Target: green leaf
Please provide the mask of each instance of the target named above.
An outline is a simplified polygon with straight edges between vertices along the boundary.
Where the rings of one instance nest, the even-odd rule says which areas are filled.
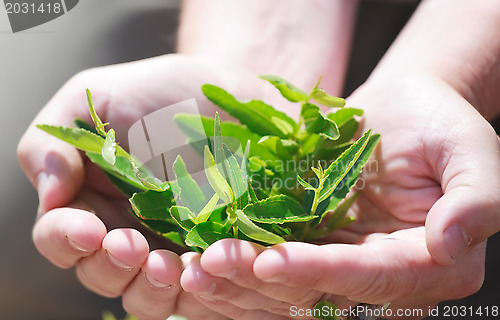
[[[272,244],[282,243],[286,241],[283,238],[256,225],[248,218],[242,210],[237,210],[236,212],[237,218],[236,225],[243,234],[254,240],[260,241],[265,243]]]
[[[329,163],[333,160],[337,159],[337,158],[354,143],[350,142],[347,142],[345,143],[339,144],[335,144],[332,146],[326,146],[325,147],[326,143],[318,150],[316,150],[317,154],[317,158],[321,159],[326,162]]]
[[[279,137],[275,136],[271,136],[267,135],[269,136],[264,136],[258,141],[258,145],[268,149],[269,150],[274,154],[277,154],[277,144],[280,139]]]
[[[328,198],[335,190],[339,184],[348,173],[353,166],[361,155],[367,144],[371,134],[371,130],[369,130],[359,139],[334,162],[325,170],[325,181],[323,191],[322,189],[320,193],[319,202],[321,202]],[[331,175],[333,171],[335,174]]]
[[[336,141],[328,140],[326,141],[324,145],[325,148],[331,148],[332,145],[337,145],[349,142],[353,139],[357,131],[359,124],[355,119],[349,119],[340,127],[339,128],[340,135],[339,139],[335,140]]]
[[[114,165],[116,161],[117,143],[116,145],[115,136],[115,132],[112,128],[107,132],[106,136],[101,153],[103,157],[109,164]]]
[[[212,244],[219,240],[227,238],[231,238],[234,236],[225,229],[224,225],[214,222],[210,221],[206,221],[196,225],[189,232],[186,237],[186,244],[189,246],[194,246],[206,249]]]
[[[338,128],[335,122],[327,118],[325,118],[325,125],[322,129],[317,131],[316,133],[318,133],[323,136],[331,140],[336,140],[340,137],[340,133]]]
[[[302,186],[305,190],[313,190],[315,189],[312,185],[307,182],[302,178],[298,175],[297,174],[297,179],[298,181]]]
[[[210,151],[208,146],[205,146],[204,158],[204,162],[205,172],[209,183],[217,194],[222,200],[226,204],[232,203],[234,196],[232,189],[217,168],[213,156]]]
[[[215,115],[214,130],[214,142],[213,151],[215,163],[219,172],[223,175],[226,179],[228,176],[227,160],[224,151],[223,144],[223,140],[221,128],[221,124],[218,112],[217,111]]]
[[[75,118],[73,122],[78,128],[82,128],[87,130],[95,134],[97,134],[97,132],[94,127],[84,120],[80,118]]]
[[[250,173],[249,164],[249,155],[250,145],[250,141],[249,141],[246,146],[244,152],[241,162],[240,168],[241,168],[243,179],[246,184],[249,180],[248,174]]]
[[[100,154],[104,143],[104,138],[89,131],[81,128],[71,128],[58,126],[46,125],[37,125],[37,127],[52,135],[53,135],[62,140],[71,144],[82,151],[96,153]]]
[[[311,96],[314,100],[325,106],[339,108],[341,108],[345,106],[345,100],[342,98],[332,96],[326,93],[326,91],[322,89],[318,88],[316,88],[313,92]]]
[[[206,202],[205,196],[200,188],[196,182],[191,176],[187,170],[184,162],[181,156],[179,154],[173,164],[173,169],[175,174],[178,187],[180,191],[180,200],[183,206],[188,207],[191,211],[196,212],[200,212],[204,206]]]
[[[133,171],[136,177],[146,189],[155,191],[159,192],[164,191],[169,188],[169,184],[167,182],[163,182],[152,175],[148,168],[144,166],[140,166],[137,161],[132,158],[129,158],[130,163]]]
[[[126,184],[131,186],[139,191],[142,190],[148,190],[141,182],[136,176],[132,168],[128,159],[123,157],[117,157],[114,166],[105,161],[101,154],[87,152],[86,155],[91,161],[102,169],[106,173],[118,179]],[[114,182],[115,185],[120,189],[124,188],[126,187],[119,186]]]
[[[194,213],[186,207],[182,206],[172,206],[169,211],[171,216],[177,223],[180,227],[187,231],[191,230],[195,225],[196,223],[194,222],[196,218]]]
[[[279,139],[277,142],[276,149],[277,153],[281,159],[292,160],[299,148],[299,146],[295,140],[289,139]]]
[[[159,220],[166,219],[170,218],[169,209],[173,203],[173,195],[170,189],[168,189],[162,192],[158,192],[149,190],[144,192],[134,194],[132,198],[129,200],[135,213],[141,217],[145,219],[154,219]]]
[[[275,116],[273,116],[272,115],[271,120],[281,131],[287,135],[290,135],[294,133],[295,132],[295,128],[289,123]]]
[[[340,129],[348,120],[353,119],[354,116],[362,116],[363,114],[363,110],[355,108],[342,108],[333,113],[328,114],[327,117],[328,118],[333,121],[337,124]]]
[[[254,203],[259,201],[258,197],[257,196],[255,191],[254,190],[250,181],[248,181],[248,187],[250,199],[251,203]]]
[[[328,320],[336,320],[337,318],[335,314],[337,307],[332,303],[324,300],[319,302],[314,306],[313,310],[313,314],[315,319]]]
[[[194,140],[194,141],[207,139],[207,137],[214,136],[215,118],[190,114],[183,114],[182,113],[174,115],[174,120],[178,126],[186,135]],[[244,148],[247,141],[257,142],[262,136],[250,130],[244,125],[243,125],[229,121],[221,121],[221,130],[226,136],[230,136],[238,139]]]
[[[227,163],[227,171],[236,206],[235,208],[238,209],[242,208],[246,206],[248,202],[248,195],[247,184],[245,181],[246,177],[243,175],[243,171],[239,166],[236,159],[229,149],[224,145],[223,147],[225,156]]]
[[[255,203],[250,204],[243,209],[243,210],[250,220],[261,223],[273,223],[282,224],[288,222],[299,222],[310,221],[317,217],[306,213],[302,205],[292,198],[285,195],[276,195],[278,196],[273,196]]]
[[[197,224],[207,221],[211,214],[214,210],[216,206],[219,199],[219,196],[216,194],[214,194],[201,211],[196,217],[195,222]]]
[[[102,320],[117,320],[113,313],[109,311],[104,311],[101,316],[102,318]]]
[[[98,116],[95,110],[92,97],[90,92],[87,88],[86,91],[88,103],[89,108],[92,119],[95,125],[95,128],[98,134],[104,137],[106,136],[106,133],[104,127],[110,123],[103,123],[99,117]]]
[[[144,219],[139,216],[134,212],[133,214],[140,222],[143,225],[157,234],[161,235],[172,232],[184,232],[184,230],[172,219],[157,220],[153,219]]]
[[[115,187],[119,192],[127,198],[131,198],[133,194],[136,193],[146,190],[142,185],[141,183],[141,188],[138,188],[123,180],[108,172],[104,171],[104,173],[108,179]]]
[[[182,247],[186,247],[183,237],[179,232],[171,231],[172,232],[163,233],[162,236],[167,239],[176,244]]]
[[[292,130],[286,127],[285,131],[281,131],[286,135],[286,131],[294,132],[298,128],[298,124],[291,118],[285,113],[280,111],[276,110],[273,106],[269,105],[261,100],[251,100],[243,103],[245,107],[253,111],[253,112],[257,112],[266,116],[272,123],[276,125],[274,119],[279,119],[288,124],[288,125],[294,129]],[[279,128],[283,127],[283,123],[281,126],[276,126]]]
[[[286,80],[280,77],[272,75],[260,75],[259,78],[266,80],[276,87],[280,92],[283,97],[292,102],[300,102],[305,101],[309,98],[306,92],[305,92]]]
[[[346,216],[349,208],[350,208],[359,195],[359,191],[351,196],[345,199],[338,206],[338,202],[330,201],[328,205],[325,210],[326,222],[323,226],[315,229],[314,232],[309,232],[307,236],[304,240],[307,242],[313,242],[324,237],[328,235],[335,230],[347,227],[348,226],[355,221],[355,217]]]
[[[347,173],[339,184],[340,188],[335,189],[330,198],[329,202],[328,207],[332,209],[339,203],[344,199],[350,190],[356,183],[361,172],[364,166],[368,163],[370,156],[378,143],[380,139],[380,134],[374,134],[369,137],[369,139],[363,151],[355,163],[352,167]]]
[[[87,152],[96,153],[101,154],[105,139],[104,138],[85,129],[81,128],[74,128],[41,124],[38,124],[37,127],[42,130],[62,140],[71,144],[80,150]],[[120,147],[118,146],[116,156],[131,157],[128,153]]]
[[[329,139],[334,140],[338,139],[340,135],[339,130],[335,122],[328,118],[323,115],[318,106],[313,104],[307,103],[302,106],[301,115],[303,117],[306,130],[310,133],[316,133],[324,136]]]
[[[302,106],[301,114],[304,120],[305,127],[307,131],[311,133],[315,133],[320,130],[325,126],[326,121],[320,110],[318,106],[310,103],[307,103]]]
[[[304,209],[301,204],[289,196],[283,195],[277,195],[249,205],[244,208],[243,210],[250,220],[261,223],[274,223],[281,224],[289,222],[301,222],[313,220],[316,216],[309,215]]]
[[[271,166],[278,161],[278,157],[268,149],[257,144],[262,137],[263,136],[248,129],[246,126],[228,121],[223,121],[221,124],[221,130],[225,136],[234,137],[240,141],[242,148],[247,148],[248,144],[252,146],[249,150],[249,156],[258,156],[267,160]],[[188,137],[194,141],[205,140],[209,137],[215,135],[214,128],[215,119],[213,118],[189,114],[176,114],[174,117],[175,122],[179,127]]]
[[[202,86],[202,91],[208,99],[244,124],[251,130],[261,135],[275,135],[285,139],[287,135],[271,121],[273,116],[282,117],[287,117],[261,101],[255,100],[243,103],[234,98],[232,95],[217,86],[206,84]]]
[[[86,156],[95,164],[101,168],[112,183],[121,193],[130,198],[135,193],[148,189],[142,185],[141,181],[137,179],[128,159],[124,157],[116,157],[116,162],[112,165],[105,160],[101,154],[86,152]],[[84,120],[77,117],[74,121],[76,126],[91,132],[96,133],[95,128]]]
[[[300,155],[303,157],[311,154],[317,150],[318,143],[322,140],[323,140],[321,136],[317,134],[308,134],[305,140],[303,140],[301,148],[302,149]]]

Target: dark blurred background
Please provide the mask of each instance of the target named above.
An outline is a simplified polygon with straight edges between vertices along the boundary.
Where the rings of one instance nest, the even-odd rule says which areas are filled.
[[[36,193],[23,174],[17,163],[16,154],[16,145],[25,129],[38,111],[71,76],[82,70],[93,67],[130,61],[168,53],[175,51],[175,36],[178,20],[179,0],[153,0],[145,1],[123,0],[84,0],[64,16],[38,27],[17,34],[12,34],[4,8],[0,9],[0,103],[2,123],[0,127],[1,143],[0,163],[2,167],[0,171],[0,319],[28,320],[101,319],[102,310],[110,310],[119,316],[123,316],[120,300],[102,298],[84,289],[77,281],[73,269],[61,270],[53,266],[38,254],[31,240],[31,230],[37,206]],[[345,92],[345,97],[364,81],[415,9],[418,1],[372,0],[361,2]],[[500,241],[498,233],[489,240],[485,284],[477,294],[459,301],[444,302],[441,306],[452,305],[472,307],[500,305]],[[497,120],[497,132],[500,127]]]

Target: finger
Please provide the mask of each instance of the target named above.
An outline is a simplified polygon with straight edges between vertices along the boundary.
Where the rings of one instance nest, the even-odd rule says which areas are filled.
[[[188,319],[193,319],[216,320],[227,320],[228,318],[223,314],[211,309],[198,300],[193,294],[185,291],[181,290],[178,296],[177,303],[176,314],[186,317]]]
[[[89,256],[101,248],[101,244],[106,234],[106,228],[102,222],[93,214],[84,210],[69,208],[60,208],[49,211],[38,220],[33,229],[33,238],[35,246],[41,254],[54,264],[62,268],[69,268],[76,264],[81,258]]]
[[[165,319],[175,311],[178,293],[181,289],[179,280],[182,272],[182,265],[179,257],[173,252],[166,250],[157,250],[150,253],[140,272],[126,290],[122,298],[124,309],[129,313],[142,320],[161,320]]]
[[[492,128],[482,119],[475,119],[472,114],[470,118],[475,121],[468,130],[477,133],[473,136],[481,136],[480,140],[470,137],[459,136],[452,138],[461,143],[454,147],[452,156],[441,157],[444,159],[437,169],[442,172],[441,183],[443,187],[444,194],[429,211],[426,222],[426,238],[429,251],[432,257],[439,263],[445,265],[453,264],[470,249],[500,230],[500,176],[491,173],[500,171],[500,149],[497,137]]]
[[[189,264],[182,273],[181,280],[181,284],[184,290],[192,293],[197,297],[206,301],[227,301],[237,307],[244,309],[259,309],[272,310],[276,309],[282,312],[280,309],[288,310],[291,305],[285,302],[276,300],[263,295],[251,289],[244,288],[237,285],[224,278],[215,277],[205,272],[200,265],[200,257],[199,255],[192,258]]]
[[[258,244],[236,239],[224,239],[210,246],[203,254],[201,258],[201,265],[203,270],[215,276],[222,277],[241,287],[255,290],[262,294],[274,300],[285,301],[293,305],[299,306],[312,307],[316,304],[324,293],[307,289],[299,290],[277,283],[268,284],[255,276],[253,268],[254,262],[258,255],[266,250],[266,248]]]
[[[176,314],[182,315],[190,319],[222,320],[227,320],[227,317],[220,313],[214,310],[209,309],[208,307],[203,304],[191,293],[181,290],[178,296]],[[180,256],[183,268],[183,269],[187,268],[190,263],[192,259],[198,259],[199,254],[194,252],[187,252]]]
[[[60,90],[38,114],[20,140],[18,147],[18,158],[21,166],[30,181],[37,189],[39,194],[40,210],[44,212],[57,207],[65,206],[72,201],[83,182],[83,161],[77,150],[69,144],[50,135],[37,128],[35,124],[50,124],[62,126],[72,126],[72,122],[75,117],[88,119],[88,108],[86,104],[84,80],[77,80],[83,77],[75,77]],[[97,103],[97,108],[101,109],[106,103]]]
[[[453,267],[439,266],[428,254],[425,244],[423,227],[393,233],[387,237],[378,239],[360,246],[356,245],[336,244],[320,246],[305,243],[293,242],[277,245],[259,255],[253,265],[256,276],[267,282],[285,283],[291,286],[311,288],[332,294],[344,296],[351,300],[366,303],[381,304],[409,297],[426,301],[413,301],[421,305],[430,300],[429,304],[444,298],[449,299],[469,295],[478,290],[483,280],[482,266],[484,255],[484,249],[472,252],[470,258]],[[454,279],[444,283],[442,279]]]
[[[89,289],[101,295],[108,297],[116,297],[121,295],[129,284],[139,272],[143,264],[148,256],[149,248],[147,241],[139,232],[133,229],[116,229],[109,232],[105,237],[102,243],[102,249],[90,256],[81,259],[77,265],[77,275],[81,282]]]

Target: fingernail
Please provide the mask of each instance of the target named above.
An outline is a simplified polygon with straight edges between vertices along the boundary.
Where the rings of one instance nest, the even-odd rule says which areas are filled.
[[[470,244],[472,240],[470,237],[460,225],[455,224],[448,227],[444,230],[444,234],[445,248],[448,254],[453,261],[455,261],[463,255]]]
[[[153,288],[160,289],[167,289],[172,287],[172,285],[161,282],[153,278],[147,273],[145,271],[144,276],[145,278],[147,283]]]
[[[90,251],[91,250],[89,250],[83,246],[71,239],[67,236],[66,237],[67,241],[70,246],[71,247],[77,251],[84,253],[86,253]]]
[[[115,265],[117,267],[124,270],[125,271],[130,271],[134,268],[124,263],[115,257],[106,250],[106,255],[111,263]]]

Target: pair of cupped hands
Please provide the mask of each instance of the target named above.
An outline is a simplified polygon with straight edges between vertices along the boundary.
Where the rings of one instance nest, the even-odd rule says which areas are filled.
[[[267,99],[261,95],[262,82],[247,71],[222,67],[201,59],[179,55],[169,55],[152,59],[84,71],[69,80],[39,113],[22,138],[18,150],[21,166],[38,191],[40,206],[33,232],[34,242],[40,253],[57,266],[64,268],[76,267],[78,278],[88,289],[107,297],[122,297],[125,310],[141,319],[164,319],[173,313],[183,315],[191,319],[292,319],[291,310],[310,310],[319,300],[328,300],[340,308],[349,308],[361,303],[380,304],[389,302],[392,310],[422,308],[423,314],[442,300],[461,298],[477,291],[483,283],[486,238],[496,232],[500,225],[500,154],[498,137],[485,119],[447,83],[429,75],[415,73],[382,81],[368,80],[347,99],[347,105],[361,108],[366,112],[359,132],[372,128],[383,137],[373,156],[373,165],[363,175],[363,188],[350,213],[357,220],[351,226],[327,236],[323,244],[292,242],[267,247],[235,239],[225,239],[214,244],[202,254],[191,252],[180,255],[165,249],[169,245],[142,228],[128,211],[129,203],[112,186],[101,172],[73,147],[38,130],[34,125],[42,123],[71,126],[75,116],[89,120],[85,94],[86,87],[92,91],[98,114],[117,131],[117,141],[126,147],[127,131],[131,124],[155,110],[194,97],[201,109],[212,117],[216,109],[201,94],[200,86],[205,83],[221,85],[240,98]]]

